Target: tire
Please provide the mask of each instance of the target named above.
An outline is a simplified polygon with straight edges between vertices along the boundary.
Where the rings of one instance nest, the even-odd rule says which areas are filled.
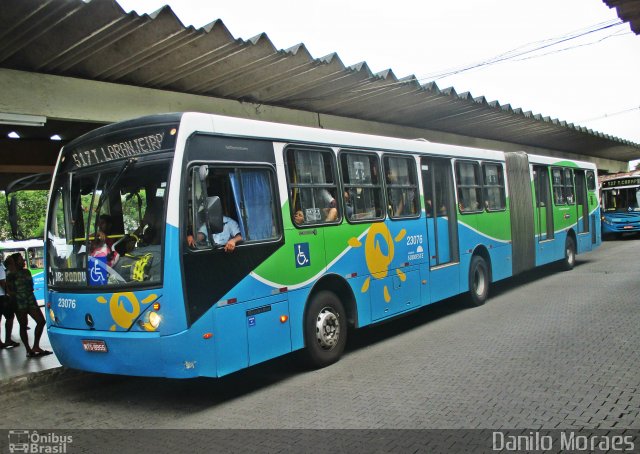
[[[489,293],[490,281],[489,268],[485,260],[480,255],[474,255],[472,258],[469,269],[469,291],[471,299],[471,303],[475,306],[482,306],[486,301]]]
[[[345,348],[347,335],[347,320],[346,313],[340,301],[335,294],[329,291],[320,291],[313,298],[308,308],[305,318],[304,334],[305,338],[305,359],[307,364],[314,368],[321,368],[337,362],[340,358]]]
[[[575,242],[571,236],[567,236],[565,246],[565,251],[563,260],[561,262],[561,266],[563,270],[568,271],[573,269],[575,264],[576,256],[576,251]]]

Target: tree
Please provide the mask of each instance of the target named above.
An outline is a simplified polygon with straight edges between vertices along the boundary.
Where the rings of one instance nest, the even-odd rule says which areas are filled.
[[[39,191],[22,191],[16,194],[17,200],[17,210],[19,230],[25,238],[44,238],[46,208],[48,191],[37,190]],[[1,191],[0,210],[0,239],[7,240],[12,240],[11,229],[8,219],[8,213],[5,193]]]

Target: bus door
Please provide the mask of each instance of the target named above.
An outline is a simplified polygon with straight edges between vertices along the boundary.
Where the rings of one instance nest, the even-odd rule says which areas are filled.
[[[459,245],[452,168],[450,159],[442,158],[422,158],[421,165],[425,206],[429,255],[430,293],[431,301],[436,301],[459,293]]]
[[[587,189],[585,176],[585,172],[581,170],[577,170],[574,172],[575,178],[577,221],[577,251],[580,252],[591,250],[590,220],[589,213],[589,207]]]
[[[553,207],[551,198],[549,174],[548,166],[533,166],[534,178],[534,185],[536,196],[536,211],[537,217],[536,230],[537,244],[536,265],[547,263],[553,260],[554,256],[554,248],[553,244],[554,234]]]

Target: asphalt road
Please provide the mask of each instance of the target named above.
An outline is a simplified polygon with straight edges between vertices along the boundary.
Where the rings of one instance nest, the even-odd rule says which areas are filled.
[[[579,256],[576,268],[567,273],[550,266],[494,285],[488,303],[478,308],[466,307],[464,297],[447,300],[400,319],[351,333],[344,357],[337,364],[321,370],[306,371],[298,367],[292,354],[220,379],[176,380],[85,375],[77,379],[34,386],[0,395],[0,428],[98,429],[119,428],[257,428],[412,429],[441,428],[603,429],[640,428],[640,237],[606,242],[595,252]]]

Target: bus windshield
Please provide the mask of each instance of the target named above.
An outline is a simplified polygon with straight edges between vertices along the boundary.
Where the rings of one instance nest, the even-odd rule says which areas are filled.
[[[640,212],[640,186],[628,187],[603,190],[603,204],[605,212],[629,212],[631,211]]]
[[[48,268],[47,272],[49,285],[60,288],[98,287],[110,287],[138,285],[158,285],[161,280],[162,248],[165,220],[165,199],[170,164],[169,160],[154,160],[150,162],[136,162],[134,158],[109,165],[64,172],[57,175],[52,192],[49,210],[47,234]]]

